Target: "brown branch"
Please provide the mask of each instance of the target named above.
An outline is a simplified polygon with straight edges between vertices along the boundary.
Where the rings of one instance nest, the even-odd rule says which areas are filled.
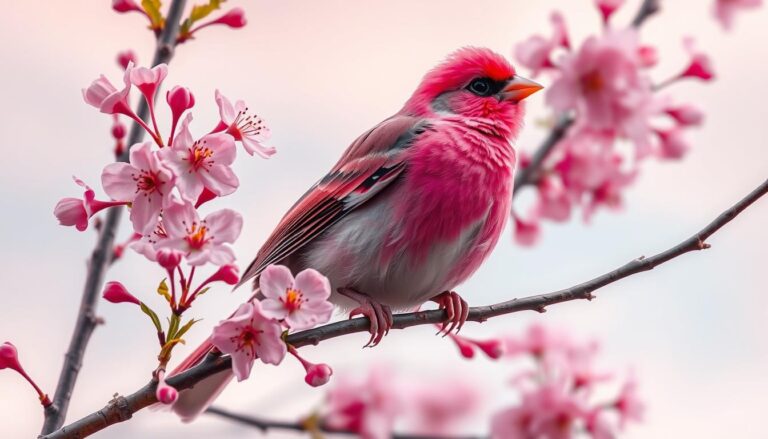
[[[546,307],[559,303],[581,299],[592,299],[594,291],[629,276],[650,270],[657,266],[687,253],[708,248],[707,239],[768,192],[768,179],[750,193],[692,236],[671,248],[648,258],[640,257],[616,269],[583,283],[557,291],[508,301],[488,306],[474,307],[470,309],[468,320],[482,322],[493,317],[528,310],[544,312]],[[105,408],[44,437],[45,439],[64,438],[81,438],[115,423],[129,419],[133,413],[155,402],[155,384],[151,382],[141,389],[126,397],[118,397],[109,403]],[[309,330],[292,334],[287,337],[287,342],[296,347],[319,344],[321,341],[357,332],[368,331],[369,323],[368,318],[357,318],[329,324]],[[207,377],[231,367],[231,359],[227,356],[208,355],[200,364],[176,376],[169,378],[166,382],[179,390],[189,389]],[[447,318],[445,310],[431,310],[395,315],[393,328],[402,329],[419,325],[439,323]]]
[[[211,407],[206,410],[206,413],[213,415],[255,428],[259,430],[263,433],[267,433],[270,430],[286,430],[304,432],[310,432],[315,431],[305,422],[292,422],[269,420],[232,412],[228,410],[215,407]],[[402,434],[393,434],[390,439],[480,439],[480,436],[446,436]],[[320,432],[333,434],[358,436],[358,433],[346,430],[340,430],[321,425],[317,428]]]
[[[96,307],[105,272],[111,261],[115,236],[123,210],[122,206],[109,209],[99,233],[98,239],[89,261],[86,280],[76,323],[60,374],[52,404],[45,408],[45,418],[41,433],[46,434],[58,429],[63,425],[88,342],[97,324]],[[187,0],[174,0],[169,9],[165,29],[158,40],[154,56],[153,65],[169,62],[173,55],[176,38],[178,34],[180,18]],[[135,122],[131,128],[128,142],[129,146],[141,141],[145,131]],[[148,110],[146,102],[142,100],[138,108],[137,115],[146,121]],[[127,162],[129,157],[129,147],[117,160]]]
[[[648,18],[660,11],[660,0],[643,0],[639,10],[636,15],[632,22],[632,26],[636,27],[640,27]]]

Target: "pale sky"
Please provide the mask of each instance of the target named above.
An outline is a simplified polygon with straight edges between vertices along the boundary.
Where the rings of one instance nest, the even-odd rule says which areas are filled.
[[[246,8],[250,25],[240,31],[212,28],[178,50],[165,85],[186,84],[198,99],[194,112],[199,131],[217,118],[213,89],[244,100],[270,124],[278,154],[269,161],[242,156],[235,165],[242,184],[237,194],[217,204],[239,210],[246,217],[244,231],[234,250],[245,265],[286,209],[323,173],[358,134],[398,110],[428,68],[462,45],[486,46],[508,55],[513,45],[535,32],[549,33],[549,11],[563,9],[575,44],[598,29],[599,19],[589,0],[494,0],[460,1],[314,2],[231,1]],[[5,234],[0,257],[0,340],[16,343],[27,371],[52,395],[78,307],[87,258],[96,234],[59,227],[51,212],[59,197],[80,195],[70,177],[74,174],[96,185],[101,169],[110,159],[109,119],[83,103],[79,90],[102,72],[117,82],[120,74],[113,60],[119,49],[134,48],[143,64],[151,59],[152,39],[139,15],[115,15],[105,3],[81,0],[68,2],[7,2],[0,20],[0,55],[4,61],[0,89],[4,110],[0,122],[0,147],[3,163],[0,190],[4,205],[0,228]],[[477,337],[519,332],[536,320],[581,337],[596,337],[603,346],[600,364],[620,375],[633,369],[648,409],[645,423],[631,427],[624,437],[764,438],[763,416],[768,405],[768,301],[763,272],[768,255],[768,203],[764,199],[711,239],[712,249],[687,256],[604,289],[595,301],[553,306],[545,315],[517,314],[466,326],[465,335]],[[651,73],[658,81],[678,71],[685,60],[680,38],[690,33],[713,58],[719,79],[712,84],[686,83],[670,89],[677,101],[694,103],[707,112],[706,124],[689,137],[694,147],[682,163],[647,163],[622,212],[599,212],[590,224],[546,225],[541,243],[531,250],[515,246],[508,230],[489,261],[459,291],[472,304],[481,305],[570,286],[622,265],[632,258],[661,251],[687,237],[757,185],[768,175],[764,108],[768,98],[768,10],[740,15],[734,33],[725,33],[711,20],[708,0],[663,1],[665,11],[642,28],[644,40],[658,46],[662,64]],[[461,360],[449,342],[433,337],[432,327],[392,332],[377,349],[360,350],[364,335],[350,336],[302,350],[312,360],[330,363],[338,375],[360,373],[374,363],[388,363],[410,377],[459,373],[490,393],[489,411],[511,396],[498,392],[512,372],[508,364]],[[114,392],[128,394],[145,384],[154,365],[156,343],[144,315],[102,302],[97,313],[107,321],[92,337],[68,419],[74,420],[105,405]],[[294,419],[317,407],[324,390],[307,388],[299,364],[289,360],[279,367],[256,366],[249,382],[231,386],[218,401],[222,407],[283,419]],[[259,434],[210,417],[185,426],[168,414],[145,411],[97,437],[239,437]],[[33,394],[17,375],[0,371],[0,436],[33,437],[42,423],[42,412]],[[161,299],[151,291],[163,273],[133,253],[111,269],[106,280],[120,280],[159,308]],[[222,288],[203,297],[195,315],[206,319],[188,337],[193,345],[245,298],[245,290],[232,294]],[[527,125],[517,147],[531,151],[546,134],[534,121],[545,115],[542,95],[531,99]],[[631,0],[615,21],[628,22],[639,1]],[[485,433],[486,422],[479,418],[466,432]],[[119,240],[129,233],[124,223]]]

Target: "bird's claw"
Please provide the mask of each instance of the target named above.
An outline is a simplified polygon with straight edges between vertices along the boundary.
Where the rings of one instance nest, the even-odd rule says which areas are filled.
[[[447,317],[437,335],[442,334],[444,338],[455,329],[457,333],[461,330],[468,317],[469,311],[469,307],[466,301],[459,296],[456,292],[450,291],[446,291],[431,299],[439,305],[439,309],[446,309]]]
[[[369,331],[372,335],[364,347],[373,347],[379,344],[385,335],[387,335],[393,324],[393,316],[391,310],[388,306],[373,301],[370,297],[347,288],[340,288],[339,293],[356,301],[361,305],[350,311],[349,318],[359,315],[366,316],[370,322]]]

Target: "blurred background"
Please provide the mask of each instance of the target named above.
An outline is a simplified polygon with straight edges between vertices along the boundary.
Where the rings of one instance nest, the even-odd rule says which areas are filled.
[[[234,207],[247,218],[236,249],[240,264],[245,266],[284,212],[331,165],[358,134],[398,110],[426,70],[456,48],[466,45],[487,46],[509,56],[513,45],[534,33],[550,34],[549,12],[563,10],[575,45],[600,28],[600,18],[590,0],[478,0],[473,2],[392,0],[385,2],[232,1],[226,5],[245,7],[249,24],[243,29],[211,28],[178,49],[165,85],[185,84],[195,92],[197,130],[218,120],[213,89],[244,100],[270,124],[278,154],[269,160],[240,158],[236,165],[242,189],[218,202],[218,207]],[[79,304],[86,260],[97,234],[60,227],[51,212],[60,197],[81,195],[70,176],[74,174],[97,187],[102,166],[111,160],[110,120],[82,102],[80,89],[102,72],[116,83],[121,74],[114,60],[118,50],[135,49],[143,66],[150,62],[155,41],[139,14],[116,15],[107,2],[77,1],[60,2],[5,2],[0,20],[0,94],[4,106],[0,120],[1,170],[0,341],[13,341],[27,370],[52,395]],[[635,373],[648,408],[644,422],[629,429],[622,437],[764,438],[763,416],[768,405],[768,301],[764,272],[768,258],[768,203],[764,199],[711,239],[712,250],[684,257],[601,290],[595,302],[575,302],[549,307],[547,314],[516,314],[465,327],[464,334],[475,338],[520,332],[535,320],[566,331],[577,338],[595,338],[603,345],[600,363],[608,371]],[[514,245],[509,230],[490,259],[459,291],[471,304],[480,305],[562,288],[594,277],[641,255],[658,252],[684,239],[761,182],[768,173],[768,141],[764,113],[768,95],[768,8],[741,15],[733,32],[725,34],[712,19],[709,0],[663,1],[663,11],[642,27],[643,40],[657,46],[662,60],[653,73],[658,81],[678,72],[687,59],[681,44],[682,35],[693,35],[714,60],[718,80],[708,85],[688,81],[673,87],[677,100],[698,105],[707,113],[706,125],[690,134],[693,150],[681,163],[648,161],[637,183],[627,193],[625,209],[619,213],[600,211],[588,226],[575,219],[564,225],[546,224],[541,242],[529,250]],[[301,350],[309,359],[331,363],[337,376],[362,374],[373,364],[388,364],[407,377],[462,375],[487,393],[486,414],[515,395],[498,391],[510,376],[508,366],[481,357],[469,362],[459,357],[453,344],[433,336],[433,327],[392,332],[377,349],[360,349],[367,336],[358,333]],[[104,406],[114,393],[129,394],[147,382],[157,354],[154,333],[143,315],[102,302],[97,313],[105,319],[92,338],[68,416],[71,421]],[[288,360],[279,368],[257,364],[249,381],[228,388],[218,402],[220,406],[279,419],[295,419],[319,407],[325,390],[306,387],[299,364]],[[207,415],[187,426],[168,414],[145,411],[101,434],[105,437],[259,437],[258,432]],[[34,396],[16,374],[0,373],[0,437],[36,437],[43,414]],[[130,251],[107,275],[158,306],[162,299],[153,292],[162,271]],[[188,338],[192,346],[247,296],[218,288],[201,299],[194,316],[205,318]],[[530,99],[528,122],[517,147],[532,151],[546,133],[535,121],[545,115],[542,94]],[[629,22],[639,2],[632,0],[614,17],[614,24]],[[466,426],[466,432],[487,433],[487,415]],[[119,242],[128,236],[128,227],[122,227]]]

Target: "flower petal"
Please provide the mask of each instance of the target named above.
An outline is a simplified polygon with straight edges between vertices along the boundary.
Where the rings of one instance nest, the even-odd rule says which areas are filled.
[[[270,265],[264,269],[259,278],[259,284],[260,292],[267,298],[277,299],[281,297],[285,294],[287,289],[293,287],[294,283],[294,279],[289,269],[282,265]]]

